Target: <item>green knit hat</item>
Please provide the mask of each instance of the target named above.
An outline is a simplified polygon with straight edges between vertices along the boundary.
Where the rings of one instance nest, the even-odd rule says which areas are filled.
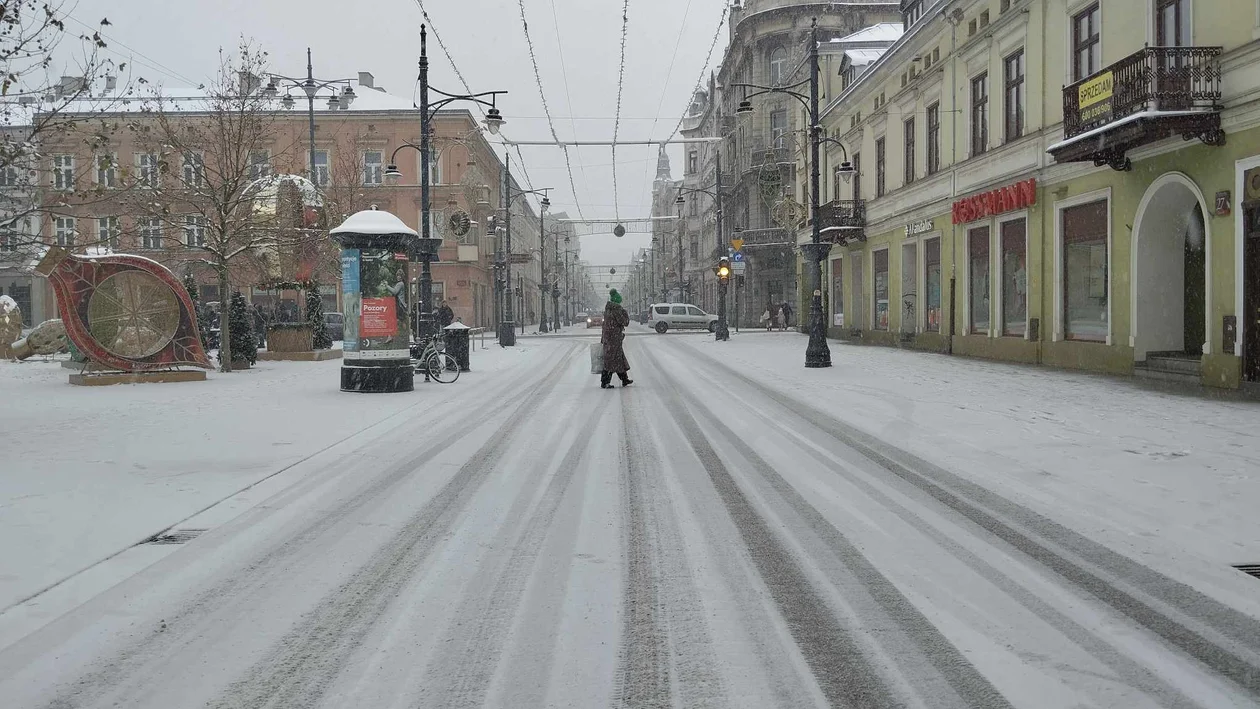
[[[622,302],[622,297],[617,289],[610,289],[609,294],[609,300],[614,303],[621,304]]]

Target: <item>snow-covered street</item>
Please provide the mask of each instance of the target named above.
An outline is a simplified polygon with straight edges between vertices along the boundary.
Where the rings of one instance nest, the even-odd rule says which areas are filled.
[[[587,348],[598,336],[576,330],[473,353],[472,370],[453,385],[421,384],[409,395],[352,395],[337,391],[337,363],[277,363],[195,384],[73,389],[56,363],[1,364],[0,461],[0,706],[27,707],[627,707],[1067,708],[1250,707],[1260,703],[1260,581],[1231,567],[1260,561],[1260,403],[1147,389],[1127,380],[832,343],[833,369],[804,369],[804,336],[745,332],[722,344],[703,334],[656,335],[638,327],[625,341],[634,385],[602,391],[589,371]]]

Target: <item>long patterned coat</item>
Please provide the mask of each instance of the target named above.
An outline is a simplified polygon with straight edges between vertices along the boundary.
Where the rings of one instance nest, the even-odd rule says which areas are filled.
[[[606,306],[601,333],[601,340],[603,347],[604,370],[609,372],[618,373],[628,372],[630,368],[623,348],[624,330],[630,323],[629,315],[622,305],[610,301]]]

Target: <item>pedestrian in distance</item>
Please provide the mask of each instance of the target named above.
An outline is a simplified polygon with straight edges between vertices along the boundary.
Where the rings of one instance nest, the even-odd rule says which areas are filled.
[[[781,308],[783,315],[783,321],[785,329],[791,326],[791,319],[793,314],[793,310],[788,302],[784,301]]]
[[[768,306],[759,320],[769,333],[773,328],[773,319],[771,314],[771,310]]]
[[[779,310],[777,320],[781,331],[787,331],[787,307],[784,303]]]
[[[439,321],[442,328],[449,326],[455,322],[455,316],[452,308],[444,301],[438,311]]]
[[[611,383],[612,375],[616,373],[625,388],[634,382],[628,377],[629,365],[624,350],[624,330],[630,323],[629,314],[622,305],[622,295],[615,289],[610,289],[609,294],[609,301],[606,305],[601,333],[601,340],[603,352],[603,368],[601,374],[601,389],[614,389]]]

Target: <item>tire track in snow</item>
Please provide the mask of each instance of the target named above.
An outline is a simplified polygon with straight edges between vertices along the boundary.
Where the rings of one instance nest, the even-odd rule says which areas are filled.
[[[569,349],[541,382],[531,382],[515,388],[501,399],[490,399],[464,416],[439,422],[432,434],[443,437],[382,472],[357,492],[263,553],[247,565],[231,573],[166,616],[164,627],[145,632],[111,656],[98,661],[94,669],[72,681],[44,706],[48,709],[68,709],[82,706],[83,697],[100,698],[105,694],[127,697],[126,691],[144,692],[153,664],[166,662],[170,657],[188,650],[230,622],[222,617],[241,607],[248,607],[250,598],[265,592],[272,579],[269,572],[311,552],[320,537],[357,512],[374,503],[452,445],[469,436],[481,425],[514,405],[519,412],[537,399],[544,386],[558,378],[577,350]],[[325,468],[338,468],[351,453],[331,461]]]
[[[1010,703],[897,587],[875,567],[873,563],[746,442],[725,425],[689,392],[680,388],[671,393],[674,400],[665,402],[688,437],[704,437],[691,413],[684,409],[682,399],[686,400],[687,407],[721,435],[729,449],[739,454],[809,529],[822,541],[843,567],[843,575],[849,577],[849,584],[837,579],[837,587],[861,585],[878,607],[878,612],[897,626],[922,654],[949,688],[941,687],[937,680],[925,676],[932,673],[921,671],[912,680],[931,708],[938,709],[953,706],[963,709],[1011,709]],[[898,659],[905,659],[905,654],[897,653]],[[892,638],[882,640],[891,645]],[[856,599],[847,599],[856,605]]]
[[[1150,668],[1133,660],[1097,634],[1023,586],[1009,575],[933,526],[920,515],[858,475],[848,474],[845,479],[901,518],[904,522],[935,542],[976,573],[1096,658],[1129,685],[1157,699],[1160,705],[1175,709],[1193,709],[1204,706],[1203,701],[1195,701]],[[763,410],[749,407],[769,429],[777,429],[789,436],[801,435],[785,421]],[[841,457],[818,450],[809,445],[803,445],[800,449],[831,470],[843,469],[844,463]],[[702,407],[691,397],[695,409],[701,410],[706,421],[737,445],[743,443],[719,419],[713,411]],[[716,377],[702,371],[700,375],[715,385],[720,383]]]
[[[684,409],[675,391],[666,387],[665,404],[710,478],[740,534],[757,569],[775,601],[791,633],[829,704],[847,709],[879,709],[905,706],[902,699],[893,692],[884,676],[873,666],[857,633],[842,624],[813,586],[789,548],[783,544],[738,485],[694,420]],[[656,373],[667,379],[671,377],[649,353],[647,358]]]
[[[434,658],[426,674],[433,679],[418,706],[440,706],[448,709],[482,707],[504,650],[505,638],[518,612],[525,589],[558,509],[590,448],[596,429],[608,414],[611,401],[605,398],[589,411],[574,411],[574,420],[581,423],[567,452],[556,468],[512,548],[506,562],[475,577],[470,584],[472,591],[459,606],[446,633],[445,644],[450,648]],[[537,488],[527,482],[525,503],[514,507],[501,529],[503,535],[524,513]],[[571,427],[558,423],[553,430],[557,433],[543,445],[549,451],[562,443]],[[537,463],[541,470],[530,478],[544,478],[552,458],[544,457]]]
[[[504,455],[517,432],[531,419],[511,414],[501,430],[469,458],[442,488],[391,541],[378,550],[352,577],[330,594],[278,643],[270,656],[255,664],[245,677],[232,684],[220,699],[209,704],[216,709],[309,706],[317,705],[353,653],[416,571],[425,563]],[[512,414],[536,409],[551,392],[573,358],[572,349],[544,379],[538,383]]]
[[[623,499],[638,504],[640,510],[630,527],[645,526],[622,531],[626,541],[641,540],[632,557],[640,563],[634,570],[640,580],[650,574],[652,589],[645,595],[653,598],[652,616],[663,622],[665,632],[668,681],[679,705],[688,709],[720,708],[728,705],[707,625],[708,618],[691,570],[678,520],[670,499],[666,496],[658,444],[648,433],[647,417],[640,399],[643,390],[635,390],[622,395],[624,463]],[[634,682],[635,653],[645,649],[637,646],[638,639],[623,639],[625,653],[621,655],[620,696],[623,707],[636,707]],[[636,596],[634,587],[627,585],[625,600],[646,601]],[[644,654],[646,668],[655,658],[656,648],[648,648]],[[630,609],[626,606],[625,617],[630,619]],[[622,507],[629,517],[631,507]],[[652,633],[659,633],[659,627],[652,627]]]
[[[805,402],[778,391],[707,354],[688,348],[694,355],[758,391],[790,412],[943,504],[1120,613],[1260,699],[1260,620],[1238,611],[1174,579],[1141,564],[1037,512],[840,421]]]

